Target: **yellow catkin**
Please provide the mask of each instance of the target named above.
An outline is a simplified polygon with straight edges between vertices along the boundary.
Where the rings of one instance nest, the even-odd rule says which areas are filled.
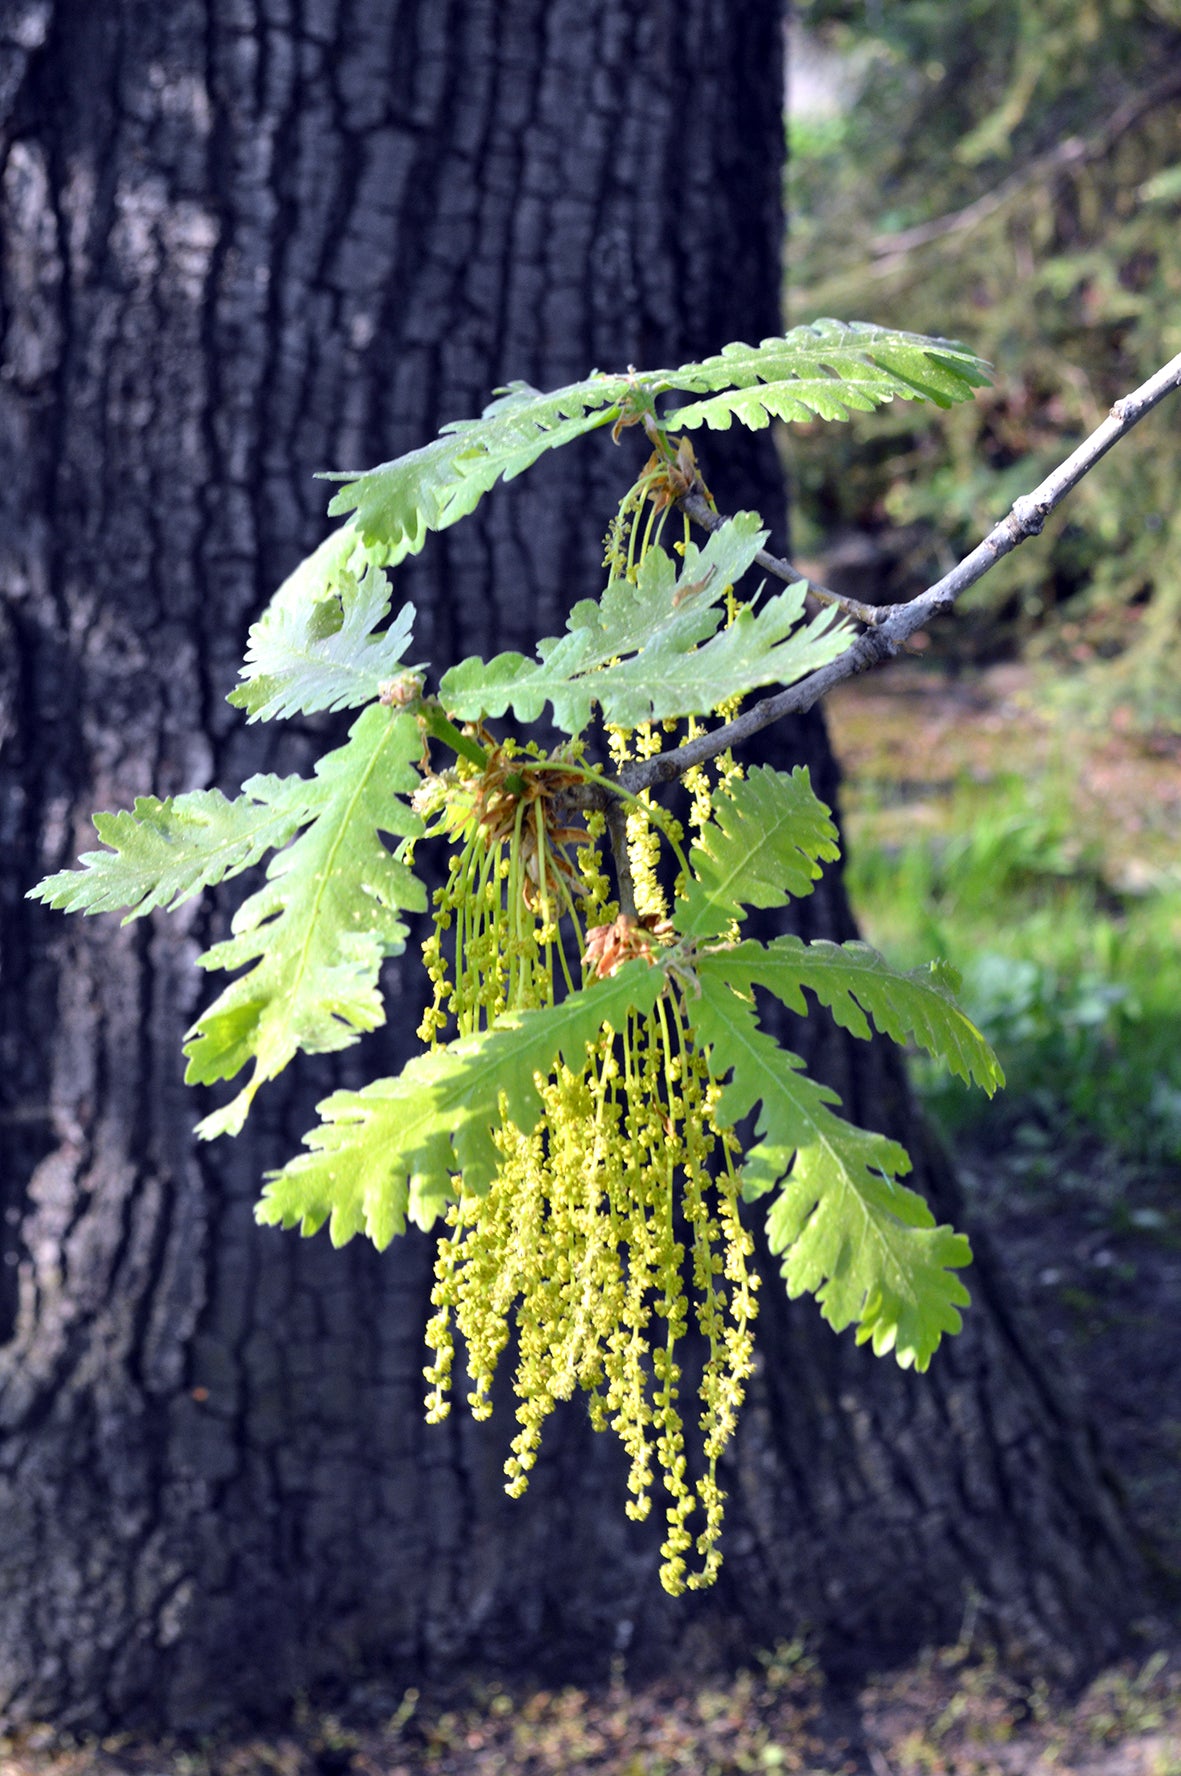
[[[576,851],[576,858],[583,889],[582,913],[586,928],[611,922],[618,913],[618,904],[612,897],[612,884],[603,867],[602,847],[606,829],[605,816],[598,810],[589,813],[586,818],[587,842]]]
[[[661,1581],[673,1593],[710,1584],[717,1575],[725,1496],[716,1475],[751,1373],[757,1278],[749,1267],[752,1243],[740,1217],[733,1134],[718,1122],[719,1091],[693,1042],[678,975],[649,1015],[630,1014],[619,1032],[605,1026],[580,1062],[570,1056],[537,1082],[542,1109],[532,1130],[516,1128],[502,1099],[496,1174],[485,1194],[474,1193],[459,1180],[436,1256],[425,1378],[427,1418],[439,1420],[450,1410],[457,1340],[462,1342],[469,1408],[477,1419],[490,1416],[496,1368],[512,1344],[516,1424],[505,1466],[506,1490],[519,1497],[537,1461],[545,1421],[558,1403],[583,1390],[595,1429],[614,1431],[628,1453],[628,1515],[644,1519],[657,1499],[665,1515]],[[510,1010],[554,1004],[556,973],[571,981],[560,927],[608,925],[619,913],[603,863],[604,818],[592,812],[576,856],[578,907],[567,888],[575,868],[562,848],[574,841],[538,798],[512,788],[513,767],[494,781],[457,769],[459,791],[439,816],[457,841],[448,881],[435,896],[435,925],[422,950],[433,992],[420,1032],[429,1044],[492,1027]],[[658,866],[670,819],[643,800],[627,809],[627,839],[638,913],[652,922],[668,912]],[[691,797],[689,828],[698,833],[738,768],[727,755],[685,778]],[[665,724],[607,733],[614,767],[661,751]],[[705,1343],[696,1402],[684,1399],[684,1347],[691,1334]]]
[[[594,1426],[615,1432],[629,1456],[627,1513],[640,1520],[649,1514],[657,1484],[664,1496],[663,1584],[673,1593],[711,1583],[717,1572],[725,1495],[717,1483],[717,1461],[732,1433],[751,1365],[756,1280],[748,1268],[752,1242],[739,1217],[737,1184],[729,1160],[729,1133],[716,1124],[718,1091],[687,1034],[682,1011],[662,1000],[649,1016],[631,1015],[619,1035],[605,1028],[579,1068],[562,1065],[541,1085],[543,1114],[528,1135],[506,1120],[496,1137],[502,1162],[486,1196],[460,1195],[439,1248],[431,1325],[428,1412],[442,1417],[450,1382],[452,1333],[464,1339],[473,1413],[488,1416],[493,1374],[515,1331],[516,1429],[505,1466],[507,1491],[519,1497],[537,1460],[544,1423],[558,1401],[587,1390]],[[701,1435],[692,1454],[683,1413],[680,1348],[692,1321],[707,1344],[696,1417]]]

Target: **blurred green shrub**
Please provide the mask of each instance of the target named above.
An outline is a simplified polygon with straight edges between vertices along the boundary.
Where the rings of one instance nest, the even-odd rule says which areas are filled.
[[[912,578],[884,595],[908,596],[916,578],[937,575],[1101,420],[1111,405],[1181,349],[1181,0],[906,0],[886,7],[843,0],[802,0],[795,12],[810,41],[847,60],[854,100],[838,117],[790,122],[788,317],[830,312],[957,334],[997,365],[997,386],[934,430],[899,408],[871,435],[808,427],[789,443],[799,552],[820,554],[841,525],[872,531],[912,524],[927,541],[905,564]],[[1118,704],[1129,707],[1139,725],[1181,729],[1181,431],[1167,411],[1135,433],[1083,483],[1037,547],[1006,560],[970,595],[977,622],[931,638],[935,646],[1024,647],[1042,656],[1074,710],[1104,721]]]
[[[1181,870],[1143,894],[1118,893],[1106,882],[1100,858],[1071,839],[1069,801],[1050,781],[1035,789],[1016,776],[985,786],[965,781],[954,791],[944,833],[917,832],[900,844],[877,843],[864,810],[849,855],[849,886],[866,934],[904,963],[940,953],[963,973],[962,1003],[998,1052],[1010,1086],[990,1111],[919,1063],[918,1083],[950,1133],[980,1125],[983,1117],[1036,1120],[1060,1138],[1092,1135],[1129,1158],[1153,1163],[1181,1159],[1181,1006],[1177,991],[1181,917]]]

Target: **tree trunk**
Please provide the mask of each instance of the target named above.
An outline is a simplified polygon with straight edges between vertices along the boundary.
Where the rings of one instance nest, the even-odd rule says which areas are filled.
[[[626,1522],[618,1454],[573,1404],[552,1421],[529,1495],[513,1504],[500,1486],[508,1414],[426,1428],[420,1406],[430,1242],[413,1233],[385,1255],[257,1229],[250,1215],[263,1170],[289,1157],[325,1088],[397,1066],[398,1030],[270,1089],[241,1139],[201,1148],[188,1133],[203,1107],[181,1084],[180,1038],[209,992],[192,959],[224,910],[134,922],[67,920],[20,898],[31,883],[93,845],[88,812],[306,760],[318,720],[292,736],[246,728],[226,705],[250,619],[326,526],[315,468],[367,466],[423,441],[514,376],[548,387],[601,368],[670,363],[778,330],[781,41],[772,3],[490,0],[0,0],[0,541],[6,765],[3,790],[5,1259],[0,1298],[0,1703],[12,1719],[49,1716],[67,1725],[200,1727],[277,1708],[320,1679],[498,1661],[592,1676],[616,1653],[655,1666],[691,1648],[746,1649],[808,1626],[831,1657],[878,1660],[958,1629],[968,1597],[999,1635],[1064,1670],[1110,1649],[1127,1608],[1127,1545],[1084,1434],[1026,1349],[989,1271],[977,1268],[968,1331],[919,1379],[852,1347],[768,1278],[760,1330],[763,1360],[733,1461],[724,1578],[713,1595],[672,1603],[656,1585],[658,1526]],[[420,608],[416,658],[528,645],[600,584],[601,532],[639,457],[596,436],[495,495],[396,577]],[[855,1119],[906,1140],[941,1214],[956,1212],[953,1184],[927,1149],[893,1058],[823,1031],[806,1038]],[[773,451],[734,433],[707,439],[705,473],[725,506],[782,507]],[[774,735],[779,760],[806,759],[829,798],[836,776],[819,718]],[[850,933],[836,873],[802,909],[812,935]]]

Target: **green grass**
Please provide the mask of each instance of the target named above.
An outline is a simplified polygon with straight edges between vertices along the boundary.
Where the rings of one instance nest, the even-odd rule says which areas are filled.
[[[994,1106],[925,1065],[916,1070],[920,1086],[949,1133],[981,1128],[990,1117],[1055,1140],[1092,1135],[1127,1158],[1155,1163],[1181,1159],[1181,867],[1158,871],[1152,884],[1135,894],[1112,886],[1099,842],[1083,843],[1071,829],[1070,798],[1052,778],[1032,782],[1010,774],[982,784],[964,779],[950,787],[938,817],[924,832],[862,790],[851,798],[848,884],[866,936],[893,961],[908,966],[942,955],[962,973],[964,1006],[998,1050],[1009,1088]]]

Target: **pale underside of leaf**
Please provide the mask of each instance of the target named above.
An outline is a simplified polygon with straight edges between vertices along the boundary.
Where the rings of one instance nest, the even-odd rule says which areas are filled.
[[[728,1079],[718,1105],[719,1117],[736,1124],[759,1107],[755,1144],[742,1165],[744,1195],[753,1198],[780,1187],[767,1221],[771,1250],[780,1255],[789,1294],[811,1293],[835,1331],[854,1325],[858,1342],[871,1341],[876,1355],[893,1351],[900,1366],[924,1369],[945,1333],[958,1331],[968,1294],[955,1272],[972,1261],[968,1242],[948,1227],[937,1227],[924,1200],[896,1180],[910,1168],[907,1154],[895,1142],[852,1126],[832,1113],[835,1094],[806,1077],[799,1059],[783,1050],[759,1027],[754,1008],[736,996],[726,983],[706,971],[700,978],[700,999],[693,1003],[696,1037],[709,1047],[711,1072]]]
[[[414,606],[406,604],[383,634],[373,633],[391,610],[387,576],[374,566],[357,577],[340,547],[323,555],[325,573],[319,583],[305,575],[305,597],[298,603],[276,597],[250,632],[242,683],[229,695],[228,702],[246,710],[250,721],[358,707],[378,699],[382,683],[398,675],[412,632]],[[343,536],[350,542],[350,557],[360,541],[347,525],[330,543]]]
[[[631,1010],[646,1014],[664,985],[663,971],[637,959],[606,980],[574,993],[559,1005],[510,1014],[489,1031],[413,1058],[395,1079],[380,1080],[357,1092],[337,1092],[318,1107],[323,1121],[304,1138],[310,1150],[270,1177],[255,1213],[260,1223],[299,1227],[308,1236],[329,1221],[331,1241],[338,1246],[362,1232],[382,1248],[405,1229],[407,1218],[428,1229],[454,1195],[454,1177],[461,1174],[465,1189],[483,1192],[494,1177],[500,1158],[493,1136],[506,1118],[524,1132],[531,1132],[542,1108],[537,1080],[547,1078],[560,1057],[577,1070],[604,1025],[619,1029]]]
[[[160,907],[170,912],[203,890],[252,867],[271,849],[285,845],[310,815],[304,780],[258,775],[246,781],[241,795],[231,802],[218,790],[192,791],[171,799],[137,797],[133,812],[96,813],[93,824],[108,850],[82,853],[82,868],[61,871],[45,879],[29,894],[59,909],[90,914],[128,909],[124,923]]]
[[[368,559],[359,532],[350,521],[328,534],[310,554],[303,559],[271,595],[258,621],[264,623],[272,616],[297,614],[309,604],[334,596],[344,573],[363,574]]]
[[[318,761],[315,779],[305,785],[312,817],[302,836],[272,860],[266,884],[238,909],[231,936],[198,959],[208,969],[252,968],[229,985],[188,1034],[188,1082],[207,1084],[232,1077],[253,1060],[253,1075],[232,1103],[204,1120],[197,1131],[205,1138],[238,1131],[260,1086],[283,1069],[297,1051],[322,1052],[342,1048],[385,1019],[376,981],[382,960],[404,948],[406,928],[400,912],[425,909],[425,889],[385,847],[379,835],[409,836],[421,832],[423,823],[402,798],[420,781],[412,765],[422,748],[414,719],[374,705],[355,721],[347,743]]]

